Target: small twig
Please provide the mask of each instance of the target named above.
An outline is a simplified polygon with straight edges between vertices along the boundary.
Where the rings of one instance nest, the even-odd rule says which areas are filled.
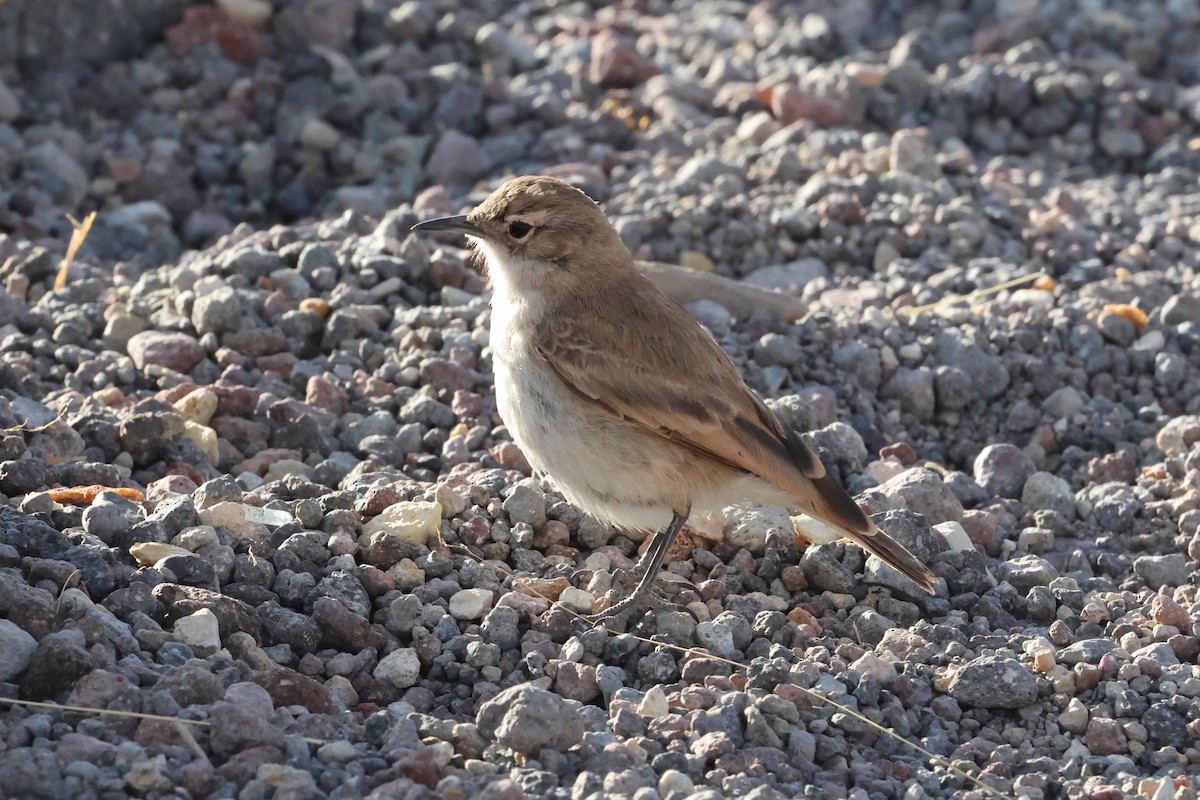
[[[122,710],[97,708],[0,697],[0,703],[25,707],[40,708],[49,710],[106,716],[115,716],[128,718],[156,720],[173,725],[184,724],[210,728],[211,722],[207,720],[192,720],[169,716]],[[304,737],[306,743],[314,745],[322,745],[327,744],[328,740]],[[193,737],[190,742],[200,748]]]
[[[73,226],[73,231],[69,241],[66,254],[60,265],[53,287],[56,292],[66,287],[69,268],[79,250],[86,238],[97,215],[95,211],[91,211],[84,219],[82,224],[68,215],[68,219]]]
[[[5,433],[34,433],[46,430],[64,418],[67,412],[67,408],[64,404],[59,410],[54,418],[43,425],[31,428],[27,427],[29,420],[27,419],[19,425],[7,428],[1,430]]]
[[[1039,272],[1013,279],[988,288],[979,289],[964,295],[956,295],[944,297],[937,301],[925,305],[904,307],[899,310],[908,314],[915,314],[930,310],[941,305],[967,300],[996,293],[1015,286],[1035,281],[1045,276],[1045,272]]]

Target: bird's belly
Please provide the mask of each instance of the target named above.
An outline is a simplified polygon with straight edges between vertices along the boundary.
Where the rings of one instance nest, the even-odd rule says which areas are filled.
[[[495,357],[494,366],[499,414],[533,469],[549,476],[567,499],[596,518],[633,531],[661,528],[669,522],[673,509],[690,504],[690,481],[681,471],[679,448],[658,436],[596,410],[562,384],[558,377],[534,359],[507,360]]]

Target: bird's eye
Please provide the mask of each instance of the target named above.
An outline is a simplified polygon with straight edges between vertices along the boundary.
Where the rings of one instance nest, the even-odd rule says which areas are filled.
[[[516,239],[522,239],[531,232],[533,226],[525,222],[517,220],[510,223],[508,229],[509,234]]]

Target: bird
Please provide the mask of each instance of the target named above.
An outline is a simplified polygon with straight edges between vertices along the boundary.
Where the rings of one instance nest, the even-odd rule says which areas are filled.
[[[870,520],[797,433],[788,429],[742,379],[733,361],[708,331],[683,307],[637,270],[635,260],[598,204],[581,190],[555,177],[530,175],[508,179],[467,215],[437,218],[415,224],[412,231],[463,233],[480,255],[492,286],[490,342],[498,411],[505,426],[535,472],[548,477],[568,501],[594,517],[625,531],[654,532],[633,572],[640,578],[632,592],[588,620],[611,619],[655,604],[652,585],[673,542],[690,515],[718,513],[728,506],[755,503],[782,507],[792,516],[798,542],[830,530],[867,550],[933,595],[938,580],[925,564]]]

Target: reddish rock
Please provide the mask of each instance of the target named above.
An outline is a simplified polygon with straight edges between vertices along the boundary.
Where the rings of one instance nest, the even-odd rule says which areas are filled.
[[[562,546],[568,544],[570,537],[570,528],[559,520],[549,520],[544,525],[541,531],[536,534],[533,539],[533,544],[535,548],[544,550],[556,546]]]
[[[1066,623],[1061,620],[1056,620],[1049,627],[1048,634],[1051,642],[1058,647],[1064,647],[1070,644],[1074,641],[1074,634]]]
[[[972,543],[981,547],[986,551],[990,553],[999,543],[997,539],[998,530],[996,517],[989,512],[976,509],[969,509],[963,511],[962,525]]]
[[[391,506],[403,500],[403,496],[395,486],[389,485],[377,485],[369,488],[361,499],[357,501],[354,508],[355,512],[365,519],[375,517]]]
[[[434,185],[428,187],[420,192],[413,201],[413,210],[419,219],[427,219],[452,215],[456,213],[457,205],[449,191],[444,186]],[[416,335],[410,332],[406,337]]]
[[[260,767],[264,764],[274,764],[283,763],[285,756],[281,747],[269,745],[252,747],[232,755],[217,771],[224,778],[239,787],[243,786],[255,777]]]
[[[411,555],[410,544],[385,531],[377,531],[368,535],[359,552],[359,560],[363,563],[381,569],[388,569],[395,565],[401,560]]]
[[[312,376],[306,384],[305,402],[313,408],[326,411],[339,416],[346,412],[349,400],[347,392],[339,385],[328,380],[321,376]]]
[[[454,129],[448,129],[442,133],[430,154],[425,167],[425,174],[428,179],[439,184],[461,185],[472,183],[486,172],[489,166],[485,153],[477,140]],[[450,277],[440,273],[448,267],[443,261],[432,264],[429,276],[437,285],[461,285],[466,276],[466,269],[460,263],[449,269]]]
[[[213,778],[215,773],[213,766],[205,759],[191,761],[178,769],[179,781],[182,788],[188,791],[191,796],[196,797],[205,796],[211,791]]]
[[[111,179],[119,185],[129,183],[137,179],[141,171],[141,165],[136,160],[110,155],[105,158]]]
[[[219,416],[212,419],[209,426],[215,431],[219,439],[227,442],[244,455],[237,460],[242,461],[246,454],[255,454],[266,449],[268,444],[268,429],[264,423],[243,417],[225,416]]]
[[[154,686],[155,691],[167,691],[180,706],[197,705],[208,705],[217,701],[224,695],[225,687],[218,677],[204,668],[199,661],[191,661],[170,672],[159,680]]]
[[[164,464],[164,476],[162,480],[171,480],[171,485],[177,489],[179,494],[190,494],[206,480],[206,476],[198,469],[194,465],[179,461],[172,461]]]
[[[194,212],[200,206],[200,196],[194,184],[194,165],[169,151],[152,151],[135,179],[123,187],[122,196],[126,202],[153,201],[159,202],[178,218]]]
[[[632,40],[610,29],[601,30],[591,41],[591,61],[588,74],[590,80],[602,89],[627,89],[637,86],[658,73],[658,68],[639,53]]]
[[[597,684],[595,667],[575,662],[563,662],[559,664],[555,682],[556,693],[565,698],[587,703],[599,696],[599,689]]]
[[[375,598],[382,596],[395,588],[395,580],[386,572],[369,564],[365,564],[359,567],[359,579],[370,597]]]
[[[917,458],[916,454],[911,445],[906,442],[894,442],[880,449],[879,455],[882,460],[890,457],[894,457],[902,464],[906,466],[912,465],[916,462]]]
[[[312,617],[321,628],[323,646],[335,648],[339,650],[357,652],[368,646],[373,646],[381,650],[384,642],[380,634],[374,631],[368,620],[347,609],[345,605],[334,599],[327,597],[320,597],[313,605]]]
[[[489,450],[490,455],[503,466],[509,469],[515,470],[526,476],[533,474],[531,466],[518,446],[510,442],[504,442],[494,447]]]
[[[285,376],[290,374],[298,359],[295,355],[289,352],[285,352],[261,356],[256,359],[256,366],[264,372],[270,372]]]
[[[687,657],[682,666],[681,676],[687,684],[702,684],[711,677],[727,678],[731,673],[731,666],[722,660],[700,656]],[[679,717],[671,716],[662,719],[680,719]]]
[[[1188,612],[1168,595],[1164,593],[1158,593],[1151,602],[1151,615],[1156,623],[1176,627],[1183,633],[1190,633],[1192,628],[1192,622]]]
[[[470,390],[474,385],[474,377],[471,370],[442,358],[435,357],[423,359],[420,366],[420,376],[423,384],[427,384],[440,391],[463,391]]]
[[[797,565],[786,565],[782,571],[780,577],[785,589],[790,593],[794,593],[802,590],[808,587],[807,579],[804,574],[803,568]]]
[[[1095,688],[1098,684],[1102,675],[1101,669],[1097,666],[1084,663],[1078,663],[1074,667],[1076,686],[1078,692],[1083,692]]]
[[[1167,639],[1167,643],[1180,661],[1184,663],[1195,663],[1198,656],[1200,656],[1200,637],[1182,634],[1176,634],[1171,636]]]
[[[769,106],[773,116],[781,123],[787,125],[802,120],[810,120],[820,126],[826,127],[839,123],[843,118],[843,110],[840,104],[831,100],[812,96],[802,91],[799,87],[787,83],[771,88]]]
[[[111,753],[116,749],[115,745],[100,740],[90,735],[68,732],[55,742],[53,751],[55,760],[60,769],[64,770],[72,763],[78,761],[88,763],[98,763],[102,758],[111,757]]]
[[[265,475],[267,469],[273,464],[279,461],[289,459],[302,460],[301,454],[294,450],[277,448],[271,448],[260,452],[233,467],[232,474],[239,474],[243,472],[251,472],[258,475]]]
[[[266,328],[253,328],[232,333],[226,335],[224,339],[225,344],[245,356],[258,359],[286,351],[288,345],[285,338],[279,329],[272,327]]]
[[[719,731],[714,731],[704,734],[692,742],[690,748],[693,753],[709,759],[715,759],[723,755],[732,753],[738,749],[738,745],[729,734]]]
[[[526,614],[531,618],[536,618],[550,608],[550,602],[543,597],[523,593],[519,591],[510,591],[502,596],[496,603],[494,607],[508,606]],[[522,588],[518,584],[518,589]]]
[[[171,474],[150,483],[146,490],[146,502],[152,508],[160,502],[172,496],[179,495],[191,495],[199,485],[190,477],[179,474]]]
[[[1088,462],[1088,471],[1090,479],[1095,483],[1118,482],[1129,484],[1135,483],[1137,476],[1137,466],[1132,458],[1124,451],[1120,451],[1095,458]]]
[[[177,725],[166,720],[146,718],[139,723],[133,738],[138,744],[148,748],[155,746],[186,747],[186,744],[180,735]]]
[[[178,57],[186,54],[199,45],[213,41],[217,43],[226,57],[240,64],[253,65],[262,57],[262,42],[251,26],[226,14],[223,10],[215,6],[192,6],[185,9],[182,21],[166,31],[166,39],[173,54]]]
[[[485,517],[475,516],[464,521],[458,532],[464,543],[471,546],[480,547],[491,542],[491,534],[490,527]]]
[[[226,415],[234,417],[248,417],[255,411],[261,392],[251,387],[236,385],[232,386],[218,383],[208,387],[218,396],[218,403],[215,415]]]
[[[1083,741],[1092,755],[1105,756],[1123,753],[1127,746],[1127,739],[1116,720],[1104,718],[1092,718],[1089,723]]]
[[[396,769],[409,780],[423,785],[431,789],[436,786],[440,778],[440,771],[433,759],[433,751],[427,747],[397,761]]]
[[[67,700],[68,705],[117,710],[140,710],[140,696],[137,688],[124,676],[99,668],[85,675],[76,682]]]
[[[273,704],[277,708],[295,705],[303,706],[316,715],[334,713],[335,707],[328,689],[321,683],[312,678],[285,667],[280,667],[266,672],[256,672],[250,677],[255,683],[267,690]]]
[[[182,333],[151,330],[137,333],[129,340],[128,352],[138,370],[143,370],[150,365],[157,365],[182,373],[187,373],[205,358],[205,351],[195,338]]]
[[[455,392],[451,404],[451,410],[459,418],[473,419],[478,417],[482,408],[482,397],[474,392],[460,390]]]

